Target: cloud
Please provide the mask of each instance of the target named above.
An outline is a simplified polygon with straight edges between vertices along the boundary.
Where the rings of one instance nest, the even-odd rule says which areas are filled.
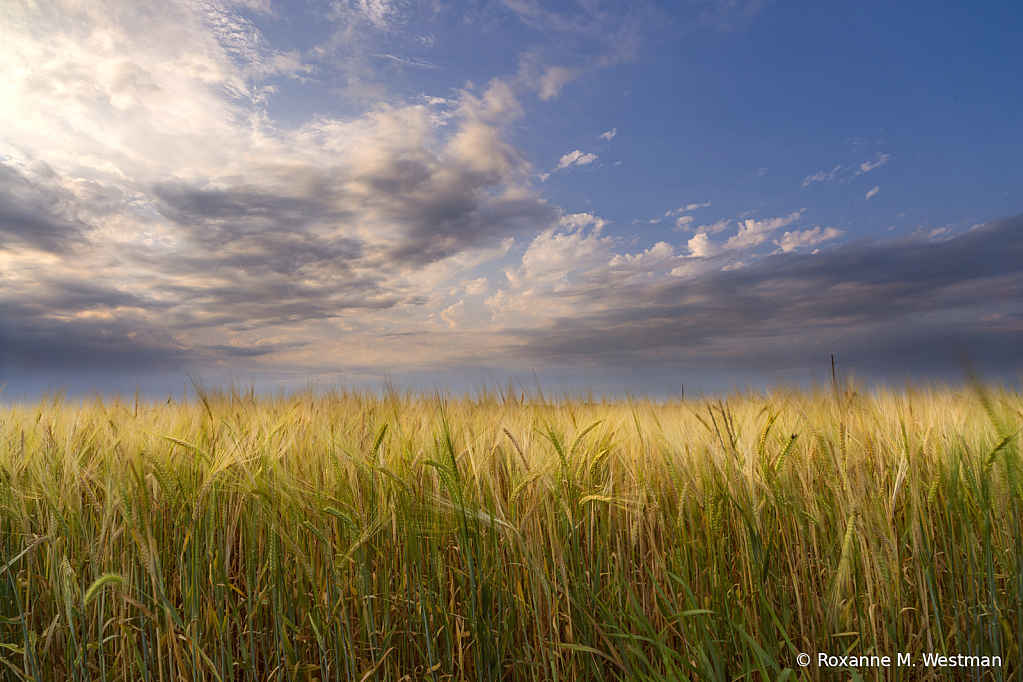
[[[873,159],[864,160],[860,165],[860,170],[857,174],[868,172],[890,161],[891,157],[889,154],[877,153]]]
[[[724,249],[737,249],[755,246],[767,241],[770,233],[795,221],[801,217],[801,212],[794,212],[787,216],[761,221],[755,221],[750,219],[740,222],[738,233],[727,240],[724,245]]]
[[[679,215],[684,212],[690,211],[709,206],[710,202],[703,204],[691,204],[665,213],[663,217],[668,217],[677,216],[674,229],[675,231],[690,230],[689,226],[693,223],[694,219],[692,216],[684,215]],[[726,221],[710,227],[702,226],[700,231],[707,231],[716,232],[727,228],[728,222]]]
[[[705,203],[692,203],[671,211],[666,212],[663,216],[668,217],[680,214],[684,212],[690,212],[702,208],[709,207],[712,203],[709,201]]]
[[[517,0],[510,11],[543,32],[560,32],[565,47],[521,58],[519,72],[437,96],[389,92],[379,74],[433,65],[404,51],[427,43],[410,33],[414,4],[376,0],[335,2],[331,40],[301,53],[274,49],[258,28],[270,5],[173,1],[144,6],[120,0],[86,3],[54,1],[0,23],[0,329],[0,359],[6,371],[170,371],[275,372],[331,381],[344,372],[469,366],[542,367],[587,363],[599,369],[643,365],[660,371],[691,362],[750,362],[809,343],[840,344],[918,313],[939,316],[1007,300],[1018,306],[1020,222],[887,244],[843,246],[814,256],[799,252],[842,233],[831,227],[782,232],[800,213],[764,220],[723,220],[700,227],[677,243],[634,244],[616,236],[592,212],[565,215],[530,184],[537,172],[512,142],[533,95],[549,99],[580,73],[628,59],[637,23],[613,34],[607,27],[622,15],[589,3],[554,12],[538,3]],[[286,106],[266,108],[287,79],[340,84],[343,112],[300,119]],[[601,165],[596,147],[563,155],[554,171]],[[706,203],[690,203],[664,215],[689,231]],[[994,265],[972,274],[951,257],[988,259]],[[701,5],[724,26],[728,4]],[[738,14],[757,10],[755,3],[731,3]],[[617,135],[614,127],[598,137],[597,146]],[[480,8],[478,17],[508,11]]]
[[[740,269],[701,271],[687,277],[631,281],[625,285],[596,289],[586,281],[559,292],[564,299],[589,291],[589,307],[579,314],[549,318],[541,326],[509,328],[502,332],[513,340],[502,347],[502,353],[534,364],[541,361],[568,367],[612,368],[625,366],[653,371],[685,372],[728,367],[750,377],[749,370],[764,371],[834,353],[838,359],[870,356],[862,348],[902,352],[899,359],[903,367],[939,358],[945,366],[955,344],[995,339],[989,344],[970,347],[977,353],[987,352],[1019,366],[1008,341],[998,342],[997,337],[1023,332],[1023,310],[1018,293],[1023,283],[1023,219],[1020,215],[936,244],[917,238],[885,243],[855,243],[816,255],[782,252]],[[1004,323],[973,332],[960,321],[998,312]],[[705,235],[696,235],[690,243],[697,251]]]
[[[606,222],[590,213],[564,215],[556,227],[547,229],[532,240],[523,254],[519,265],[506,267],[504,271],[508,286],[499,290],[485,302],[497,321],[507,317],[541,318],[561,314],[570,314],[577,302],[561,297],[558,293],[571,285],[571,278],[582,274],[605,270],[613,255],[613,239],[600,236]]]
[[[865,200],[869,200],[872,197],[879,193],[880,189],[879,186],[875,186],[875,187],[867,192],[865,196]]]
[[[480,295],[486,293],[490,288],[488,280],[486,277],[481,277],[474,280],[464,283],[464,290],[466,295]]]
[[[394,62],[413,67],[431,70],[438,70],[440,67],[431,62],[410,57],[405,57],[389,54],[379,54],[377,56],[391,60]]]
[[[690,252],[694,257],[705,258],[719,254],[723,250],[720,246],[713,243],[707,234],[702,232],[697,234],[689,240],[687,246]]]
[[[515,13],[520,20],[532,27],[539,29],[572,32],[583,30],[584,23],[590,23],[587,21],[580,21],[581,16],[570,17],[563,14],[546,9],[543,4],[532,0],[504,0],[504,5]]]
[[[584,153],[579,150],[576,150],[561,157],[556,170],[564,169],[574,165],[579,166],[587,165],[598,159],[597,155],[590,153]]]
[[[709,235],[729,229],[731,221],[723,220],[709,226],[701,226],[697,229],[698,233],[688,241],[689,252],[695,257],[706,258],[730,251],[747,251],[767,241],[771,233],[799,219],[804,209],[786,216],[767,220],[757,221],[750,219],[740,221],[737,233],[729,238],[722,244],[712,242]],[[692,222],[692,219],[678,224],[677,229]]]
[[[537,174],[541,182],[545,182],[550,176],[554,172],[565,170],[574,167],[579,167],[588,165],[598,160],[599,157],[593,153],[585,153],[580,150],[576,150],[564,155],[560,158],[558,166],[548,172]]]
[[[600,306],[601,292],[610,291],[634,281],[648,281],[664,277],[685,264],[688,257],[676,253],[674,246],[666,242],[659,242],[638,253],[616,253],[617,240],[600,234],[607,222],[591,214],[564,215],[559,227],[548,230],[535,238],[523,254],[520,265],[505,267],[507,283],[486,301],[498,330],[513,324],[534,324],[539,320],[550,319],[559,315],[574,316]]]
[[[665,271],[673,269],[679,262],[672,245],[662,241],[638,254],[617,254],[612,257],[608,265],[611,270],[622,272],[645,272]]]
[[[446,308],[440,313],[440,317],[452,328],[458,327],[460,322],[464,316],[466,308],[463,300],[459,300],[458,302]]]
[[[338,0],[331,5],[336,14],[348,21],[363,22],[370,24],[379,29],[387,31],[394,31],[403,21],[403,16],[399,11],[395,3],[384,0]]]
[[[773,240],[778,245],[781,251],[788,253],[804,247],[815,245],[822,242],[842,236],[845,231],[830,227],[823,230],[818,226],[810,230],[785,232],[780,239]]]
[[[539,80],[539,91],[538,95],[541,100],[547,100],[558,95],[563,86],[576,77],[583,70],[579,68],[572,68],[560,66],[550,66],[545,68],[543,74]]]
[[[79,193],[85,194],[83,204],[95,203],[97,198],[87,196],[90,188],[62,182],[45,164],[39,166],[33,177],[6,164],[0,163],[0,249],[22,246],[57,254],[69,254],[71,249],[82,244],[89,229],[79,216],[79,210],[76,205]]]
[[[273,342],[262,342],[251,345],[231,345],[215,344],[205,347],[204,350],[234,358],[251,358],[270,355],[281,351],[286,348],[295,348],[300,347],[305,344],[297,343],[284,344]]]
[[[298,367],[320,364],[340,337],[363,334],[370,318],[379,329],[425,319],[439,299],[435,265],[456,274],[473,263],[506,253],[515,235],[536,235],[558,223],[562,210],[546,203],[528,186],[532,168],[506,138],[522,110],[515,79],[494,79],[484,87],[414,104],[380,101],[341,120],[324,115],[292,126],[278,125],[262,112],[263,83],[268,74],[303,73],[301,63],[269,48],[257,30],[229,7],[169,1],[150,11],[116,1],[103,9],[72,3],[47,19],[52,32],[14,21],[0,27],[0,91],[6,99],[0,117],[6,136],[0,140],[0,302],[5,356],[38,368],[45,347],[99,367],[136,357],[140,366],[160,355],[169,369],[231,357],[256,364],[286,357]],[[400,6],[368,2],[345,6],[372,26],[395,26]],[[466,287],[477,295],[486,293],[486,277]],[[256,345],[269,334],[280,339],[274,346]]]
[[[581,232],[588,228],[592,229],[594,234],[599,234],[609,222],[591,213],[579,213],[577,214],[567,214],[561,217],[558,224],[564,229],[574,232]]]
[[[702,225],[696,230],[699,232],[706,232],[712,234],[716,234],[727,229],[731,226],[731,220],[724,220],[724,219],[709,225]]]
[[[582,3],[559,6],[555,12],[547,4],[531,0],[503,0],[503,8],[511,11],[517,19],[541,34],[558,33],[555,38],[556,48],[542,44],[521,54],[516,83],[536,91],[540,100],[545,101],[557,96],[565,85],[584,73],[597,71],[634,59],[641,41],[641,27],[650,20],[651,14],[646,8],[631,8],[621,5],[613,8],[603,3]],[[456,10],[462,17],[479,16],[485,25],[496,28],[498,5],[485,3],[476,10],[460,7]],[[505,27],[506,22],[502,17],[499,21]],[[551,64],[555,61],[570,63]]]
[[[10,279],[5,284],[5,294],[0,300],[0,371],[9,372],[83,369],[129,371],[154,371],[184,368],[189,354],[165,330],[153,329],[149,323],[147,309],[155,313],[160,306],[149,305],[132,295],[110,287],[56,278],[42,278],[34,282],[31,296],[11,296]]]
[[[590,214],[572,214],[562,219],[560,229],[549,228],[533,239],[523,256],[519,268],[505,271],[510,283],[522,282],[532,285],[552,279],[560,280],[572,271],[606,262],[610,257],[611,240],[600,236],[604,222]]]
[[[838,171],[841,170],[842,166],[838,165],[831,172],[820,171],[814,175],[807,177],[803,182],[802,186],[806,187],[815,182],[824,181],[830,181],[834,180]]]

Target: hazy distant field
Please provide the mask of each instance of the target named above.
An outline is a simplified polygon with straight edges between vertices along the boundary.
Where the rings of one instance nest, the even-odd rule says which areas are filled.
[[[395,391],[383,398],[356,392],[261,397],[234,391],[208,391],[186,402],[138,402],[133,399],[52,400],[0,409],[0,680],[704,680],[849,679],[896,679],[1021,679],[1020,646],[1023,639],[1023,462],[1020,454],[1021,396],[977,387],[967,390],[773,392],[664,404],[641,400],[610,403],[505,393],[451,397]],[[820,653],[832,656],[833,669],[818,667]]]

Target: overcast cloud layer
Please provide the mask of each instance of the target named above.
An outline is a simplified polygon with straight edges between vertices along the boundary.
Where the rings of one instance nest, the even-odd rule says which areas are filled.
[[[301,5],[265,1],[15,2],[0,7],[0,382],[39,388],[70,382],[129,388],[149,377],[168,386],[187,374],[273,381],[366,381],[388,374],[454,384],[540,372],[574,386],[613,384],[638,390],[803,378],[833,352],[846,370],[868,377],[904,372],[952,377],[954,348],[963,347],[988,371],[1011,380],[1019,370],[1023,330],[1023,220],[1019,176],[988,206],[978,197],[968,217],[932,212],[891,169],[911,165],[909,141],[901,157],[879,139],[863,141],[836,123],[846,157],[820,170],[814,157],[774,174],[755,157],[733,175],[730,192],[677,188],[635,206],[608,189],[646,176],[654,188],[671,173],[643,163],[642,136],[624,114],[611,121],[586,104],[669,42],[740,41],[773,11],[769,3],[708,0],[672,11],[642,4],[584,4],[555,13],[531,1],[431,8],[389,1]],[[493,40],[493,52],[458,52],[457,39],[482,33]],[[576,125],[549,122],[575,109]]]

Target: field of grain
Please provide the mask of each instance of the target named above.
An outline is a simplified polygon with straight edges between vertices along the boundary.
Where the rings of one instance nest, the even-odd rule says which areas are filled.
[[[732,393],[719,399],[666,402],[527,395],[513,388],[456,396],[393,389],[380,394],[349,390],[266,396],[231,388],[198,390],[184,401],[123,398],[52,399],[0,407],[0,680],[390,680],[577,680],[1020,679],[1023,635],[1023,462],[1019,451],[1023,401],[1018,393],[976,385],[961,390],[944,387]],[[818,652],[846,656],[947,654],[998,657],[1002,665],[957,670],[922,666],[819,668]],[[809,667],[797,663],[800,652],[814,656]]]

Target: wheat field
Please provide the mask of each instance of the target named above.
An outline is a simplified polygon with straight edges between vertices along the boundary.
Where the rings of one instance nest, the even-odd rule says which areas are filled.
[[[320,680],[689,680],[970,679],[1021,680],[1020,645],[1023,637],[1023,464],[1019,450],[1023,403],[1017,392],[976,383],[961,390],[945,386],[752,391],[684,402],[527,394],[512,387],[458,395],[391,388],[380,393],[346,389],[267,395],[232,387],[197,389],[185,400],[95,396],[74,401],[61,395],[0,407],[0,680]],[[928,655],[989,657],[994,665],[957,669],[921,664]],[[904,656],[918,665],[857,665],[856,657]],[[821,651],[833,657],[831,668],[817,664]]]

